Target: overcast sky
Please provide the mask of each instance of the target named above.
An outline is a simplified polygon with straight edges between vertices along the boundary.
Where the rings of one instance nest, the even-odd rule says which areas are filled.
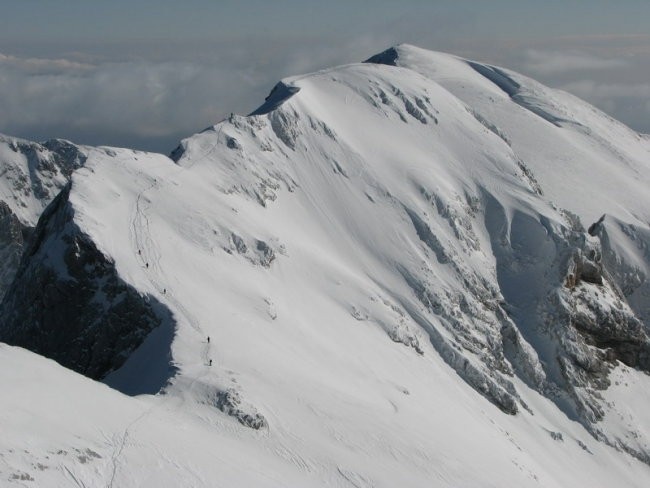
[[[35,140],[59,137],[81,143],[124,146],[169,153],[179,140],[221,120],[231,112],[246,114],[257,107],[278,79],[339,64],[361,61],[392,45],[403,42],[505,66],[572,93],[592,103],[638,131],[650,134],[650,0],[487,1],[273,0],[0,0],[0,132]]]

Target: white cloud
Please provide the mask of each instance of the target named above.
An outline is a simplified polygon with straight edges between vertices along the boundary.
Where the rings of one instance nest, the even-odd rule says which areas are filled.
[[[19,70],[25,73],[34,75],[58,73],[74,71],[84,71],[94,68],[91,64],[82,63],[66,59],[52,59],[30,58],[21,58],[0,53],[0,68],[5,69],[10,69]]]
[[[525,58],[524,67],[530,71],[539,74],[551,74],[578,71],[593,71],[617,69],[624,68],[629,62],[623,58],[605,58],[596,56],[582,52],[570,52],[527,50]]]
[[[0,128],[27,127],[36,125],[57,126],[74,134],[75,129],[100,132],[129,131],[146,137],[164,135],[184,127],[188,130],[196,129],[198,122],[207,125],[207,121],[220,115],[212,103],[226,85],[246,82],[235,73],[222,73],[215,67],[194,64],[173,62],[160,63],[140,62],[107,63],[96,65],[82,64],[60,59],[50,60],[19,59],[4,56],[0,61],[3,73],[0,77],[0,92],[7,95],[0,98]]]
[[[527,47],[515,44],[501,51],[503,65],[527,74],[548,86],[565,90],[594,105],[639,132],[650,132],[650,117],[646,108],[650,92],[650,36],[575,36],[567,38],[556,38],[538,41],[536,45]]]
[[[560,87],[564,90],[570,92],[601,109],[639,132],[650,133],[650,87],[650,83],[612,83],[597,81],[590,79],[566,83]]]
[[[170,151],[179,140],[221,120],[231,112],[244,114],[253,111],[281,78],[315,70],[344,62],[359,60],[374,53],[373,46],[388,47],[385,41],[361,37],[347,50],[340,44],[320,42],[293,47],[291,42],[259,43],[252,41],[246,46],[234,44],[209,55],[196,56],[190,61],[137,59],[115,61],[121,54],[115,54],[109,59],[83,57],[78,54],[50,59],[24,58],[0,54],[0,132],[35,139],[61,137],[88,144],[128,145],[151,150]]]
[[[230,60],[222,62],[139,61],[90,63],[80,63],[64,59],[22,59],[0,54],[0,131],[25,137],[62,137],[93,144],[132,144],[152,148],[149,140],[167,139],[166,147],[158,147],[160,151],[171,150],[178,140],[220,120],[229,112],[248,112],[263,102],[263,96],[274,85],[258,67]]]
[[[221,43],[217,46],[149,45],[151,52],[134,54],[133,47],[118,45],[100,56],[77,52],[67,55],[52,55],[51,59],[0,54],[0,132],[32,139],[63,137],[82,143],[131,146],[136,148],[163,151],[170,151],[180,139],[217,122],[232,112],[245,114],[255,109],[277,81],[282,78],[348,62],[360,61],[397,42],[387,37],[360,34],[353,39],[313,39],[296,44],[294,39],[250,39],[245,42]],[[571,92],[604,110],[638,130],[650,133],[650,122],[646,106],[650,98],[648,84],[638,81],[650,78],[647,57],[626,58],[589,54],[573,49],[566,53],[553,49],[492,49],[502,54],[501,65],[532,74],[542,82]],[[473,54],[479,59],[487,57],[487,53],[481,51]]]
[[[563,89],[584,98],[597,98],[601,99],[616,98],[635,98],[646,99],[650,98],[650,83],[602,83],[591,80],[582,80],[563,85]]]

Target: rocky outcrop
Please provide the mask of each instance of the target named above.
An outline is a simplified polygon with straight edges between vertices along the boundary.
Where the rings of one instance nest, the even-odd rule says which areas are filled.
[[[0,198],[0,261],[0,301],[10,285],[17,270],[26,237],[35,225],[41,212],[54,198],[69,180],[73,171],[85,164],[86,154],[83,149],[67,141],[54,139],[41,144],[0,135],[0,169],[2,176]]]
[[[599,285],[603,285],[603,270],[600,251],[593,249],[589,249],[588,254],[583,253],[581,249],[576,249],[569,261],[568,270],[565,286],[572,289],[582,282],[585,282]]]
[[[264,416],[255,411],[251,406],[247,406],[251,411],[247,412],[242,402],[240,394],[235,390],[229,389],[224,391],[220,391],[217,395],[215,405],[221,411],[230,416],[235,418],[241,424],[252,429],[257,430],[268,427],[268,424]]]
[[[44,212],[28,244],[15,280],[0,306],[0,341],[26,348],[55,360],[64,366],[95,379],[100,379],[120,367],[151,331],[161,324],[166,311],[152,297],[144,296],[120,279],[111,259],[102,254],[89,236],[83,233],[74,219],[74,210],[68,201],[69,185],[61,193]]]
[[[647,299],[650,294],[650,245],[650,230],[641,223],[634,224],[621,221],[610,216],[603,215],[597,222],[590,226],[589,233],[598,239],[601,245],[603,266],[607,269],[608,275],[620,296],[624,298],[639,319],[643,322],[646,333],[650,335],[650,303]]]
[[[497,277],[504,300],[502,305],[513,322],[512,328],[505,321],[502,330],[503,352],[517,375],[531,387],[553,400],[568,416],[580,422],[598,438],[607,437],[599,431],[598,422],[604,418],[606,406],[600,393],[610,386],[610,374],[619,361],[634,368],[649,372],[650,341],[638,315],[628,302],[614,276],[622,274],[615,269],[621,258],[614,256],[610,247],[604,246],[593,226],[587,233],[575,217],[562,212],[563,220],[517,214],[509,218],[495,199],[486,196],[486,220],[492,243],[492,250],[497,260]],[[544,281],[532,279],[544,276]]]
[[[24,243],[29,234],[31,229],[20,222],[20,221],[8,205],[4,201],[0,201],[0,264],[0,299],[13,280],[19,265],[23,250]]]
[[[2,158],[0,165],[4,171],[3,180],[9,188],[6,193],[11,193],[10,201],[6,202],[11,206],[16,205],[25,207],[29,205],[29,198],[44,202],[43,207],[53,199],[68,181],[73,171],[85,163],[87,155],[84,149],[68,141],[55,139],[47,141],[42,144],[15,138],[0,135],[0,143],[3,147]]]
[[[552,353],[540,356],[548,379],[538,390],[552,399],[570,416],[582,423],[595,437],[616,446],[617,442],[601,430],[600,424],[611,407],[603,399],[602,392],[611,386],[610,375],[620,362],[641,371],[650,372],[650,340],[639,317],[633,309],[613,277],[618,272],[613,268],[616,259],[602,259],[605,252],[601,241],[583,230],[568,228],[556,233],[553,237],[558,252],[555,264],[551,263],[549,269],[557,268],[560,272],[560,281],[537,306],[537,314],[542,318],[537,327],[537,342],[546,341]],[[647,452],[626,445],[625,450],[641,460],[647,460]]]

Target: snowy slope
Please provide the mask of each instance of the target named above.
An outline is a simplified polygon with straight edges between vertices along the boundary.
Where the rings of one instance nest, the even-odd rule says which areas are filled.
[[[463,101],[484,125],[507,143],[533,179],[541,197],[554,206],[570,212],[599,239],[604,267],[610,283],[616,290],[615,297],[623,297],[643,324],[638,326],[647,333],[650,328],[650,255],[648,251],[650,219],[647,190],[650,186],[650,146],[648,138],[639,134],[570,94],[550,89],[530,79],[510,71],[402,44],[374,57],[368,61],[411,69],[435,81]],[[646,347],[643,352],[646,364],[648,352]],[[607,327],[599,324],[601,330]]]
[[[539,396],[532,405],[539,416],[508,416],[492,408],[442,369],[433,368],[402,359],[400,371],[389,371],[374,396],[317,394],[319,388],[310,384],[302,394],[320,402],[293,402],[291,411],[279,410],[269,417],[274,425],[262,431],[248,429],[220,413],[208,401],[194,402],[206,385],[199,382],[186,389],[187,397],[169,395],[128,397],[26,351],[0,344],[0,386],[7,394],[0,396],[3,435],[0,439],[0,472],[3,486],[67,487],[72,486],[230,487],[235,486],[278,487],[342,486],[544,486],[548,487],[621,485],[640,488],[647,484],[648,467],[594,440],[580,426],[570,422]],[[406,376],[427,379],[405,394],[389,381]]]
[[[29,459],[8,456],[9,449],[22,449],[21,428],[3,444],[5,480],[17,473],[43,476],[39,486],[63,486],[68,472],[87,485],[142,486],[456,486],[646,486],[650,480],[648,422],[643,403],[649,387],[648,288],[648,142],[580,101],[512,73],[401,45],[365,64],[354,64],[282,81],[253,116],[235,116],[183,141],[172,157],[111,148],[90,149],[85,166],[74,173],[70,191],[40,224],[44,236],[30,252],[64,284],[71,284],[65,264],[49,264],[71,240],[69,231],[54,224],[65,216],[110,264],[122,284],[173,315],[176,327],[171,341],[159,325],[105,382],[123,392],[138,392],[160,379],[160,370],[175,371],[160,395],[129,398],[55,367],[50,368],[63,390],[75,389],[83,397],[102,393],[114,407],[105,419],[88,407],[85,417],[100,433],[79,432],[85,447],[102,456],[91,473],[75,460],[57,460],[58,477],[42,474]],[[34,288],[29,259],[3,303],[0,337],[19,320],[48,333],[40,315],[12,298]],[[0,362],[21,362],[26,372],[43,367],[39,358],[5,346]],[[30,453],[43,457],[63,434],[52,431]],[[26,400],[8,402],[3,424],[13,425]],[[15,379],[4,376],[2,388],[9,389]],[[74,425],[73,417],[62,416],[61,425]],[[39,401],[27,415],[41,415]],[[31,332],[15,342],[28,346]],[[50,303],[56,313],[67,301]],[[87,283],[104,279],[89,272]]]
[[[650,157],[650,140],[576,97],[564,92],[550,89],[531,79],[506,69],[484,65],[446,54],[429,51],[408,45],[400,45],[374,57],[368,61],[391,64],[412,70],[439,84],[467,105],[489,129],[503,137],[515,153],[531,170],[548,200],[577,214],[586,225],[596,222],[604,213],[623,220],[634,220],[647,226],[650,212],[647,205],[647,189],[650,184],[648,161]]]

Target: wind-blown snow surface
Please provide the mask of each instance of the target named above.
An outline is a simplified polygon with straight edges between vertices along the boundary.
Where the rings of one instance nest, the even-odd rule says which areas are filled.
[[[85,166],[75,172],[68,200],[76,224],[113,263],[123,281],[167,306],[178,321],[172,346],[160,346],[155,332],[106,383],[127,392],[154,375],[152,357],[169,354],[178,372],[161,395],[128,398],[14,347],[0,348],[1,389],[17,393],[1,398],[3,434],[0,444],[0,465],[6,479],[51,486],[179,486],[648,486],[649,424],[645,408],[650,390],[648,340],[649,142],[580,101],[513,73],[402,45],[364,64],[355,64],[283,81],[255,115],[231,118],[182,142],[173,158],[119,149],[91,149]],[[67,401],[49,402],[48,390],[85,399],[71,411]],[[58,420],[42,424],[24,421],[46,413]]]

